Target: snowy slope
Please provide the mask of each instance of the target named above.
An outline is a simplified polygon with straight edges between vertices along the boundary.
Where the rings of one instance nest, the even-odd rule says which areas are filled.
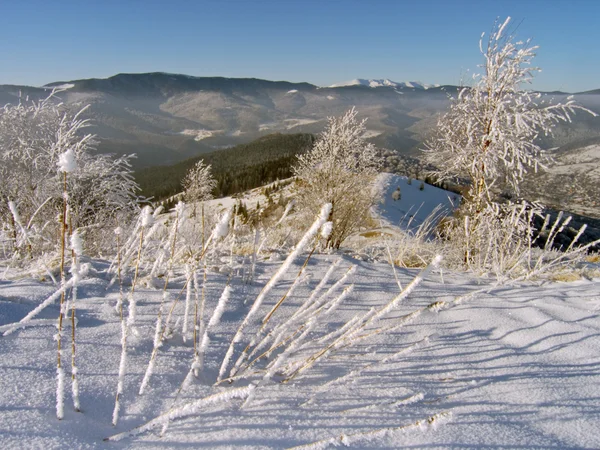
[[[102,274],[106,264],[96,261],[92,276],[80,288],[79,319],[79,355],[82,413],[71,412],[67,397],[65,420],[57,421],[54,415],[55,331],[51,326],[31,327],[0,339],[0,449],[41,448],[286,448],[346,436],[355,448],[600,448],[597,426],[600,416],[600,349],[596,343],[600,330],[600,280],[563,284],[527,284],[493,289],[493,284],[459,275],[433,273],[382,325],[397,324],[399,318],[437,301],[449,301],[470,292],[479,293],[439,312],[424,310],[415,320],[395,332],[375,335],[316,364],[314,368],[288,385],[271,382],[259,387],[253,401],[242,410],[239,399],[205,408],[194,415],[174,421],[162,438],[158,428],[114,443],[102,443],[104,437],[133,428],[169,409],[188,366],[192,350],[177,334],[161,348],[153,378],[145,395],[136,395],[151,350],[154,319],[162,293],[148,288],[139,289],[138,337],[132,337],[121,420],[117,429],[110,425],[119,356],[119,320],[112,307],[118,295],[117,287],[108,288]],[[277,267],[277,263],[265,262],[258,267],[259,278],[254,285],[242,285],[237,277],[232,278],[233,295],[207,353],[206,371],[179,400],[181,404],[239,386],[212,387],[222,356],[240,318],[250,307],[243,302],[254,297]],[[314,331],[314,338],[336,329],[344,321],[375,306],[381,306],[399,292],[388,264],[370,263],[344,257],[329,284],[340,278],[351,264],[356,264],[355,293],[339,307],[334,319]],[[32,280],[0,283],[0,326],[19,319],[52,290],[48,285]],[[313,281],[299,287],[278,313],[285,317],[306,298],[337,255],[315,257],[308,267]],[[207,312],[211,314],[226,280],[224,275],[208,273]],[[262,307],[267,311],[287,289],[292,275],[286,276]],[[399,269],[400,281],[405,285],[417,272]],[[174,298],[183,284],[179,272],[170,290]],[[42,318],[55,318],[58,312],[56,305],[44,312]],[[418,422],[440,413],[432,428]],[[181,318],[181,304],[174,312]],[[302,260],[289,273],[295,273]]]
[[[348,86],[364,86],[374,88],[378,87],[411,88],[422,90],[425,90],[430,88],[440,86],[438,85],[426,84],[417,81],[397,82],[387,79],[354,79],[346,82],[338,83],[328,86],[332,88]]]
[[[408,177],[385,173],[379,175],[378,182],[383,193],[381,202],[374,211],[382,222],[382,226],[394,226],[410,230],[416,230],[432,213],[435,217],[440,218],[450,213],[460,203],[460,196],[449,191],[424,183],[424,189],[420,191],[421,181],[412,179],[409,185]],[[400,187],[400,198],[396,201],[393,194]]]
[[[589,217],[600,218],[600,139],[595,144],[583,146],[571,145],[549,152],[555,161],[544,171],[529,177],[525,184],[525,193],[529,198],[539,200],[557,209],[562,209]]]

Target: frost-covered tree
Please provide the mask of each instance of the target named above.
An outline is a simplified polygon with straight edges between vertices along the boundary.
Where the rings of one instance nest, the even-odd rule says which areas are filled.
[[[363,138],[365,131],[365,120],[357,120],[357,110],[353,108],[341,116],[329,118],[327,126],[310,151],[298,157],[298,161],[294,168],[294,174],[300,178],[300,191],[297,199],[300,206],[312,219],[324,204],[332,203],[330,219],[333,223],[333,229],[328,241],[328,247],[338,248],[345,239],[365,225],[369,218],[369,211],[379,196],[374,187],[374,180],[382,163],[381,157],[375,147]]]
[[[199,160],[187,173],[182,182],[182,186],[184,190],[184,194],[185,198],[188,203],[200,202],[212,199],[213,195],[212,192],[216,186],[216,182],[211,171],[211,165],[206,165],[203,160]]]
[[[76,167],[67,179],[67,190],[69,197],[69,210],[68,225],[86,232],[86,245],[92,245],[97,239],[88,239],[90,234],[99,232],[121,212],[130,211],[135,207],[137,186],[133,178],[129,161],[132,156],[124,156],[116,159],[108,155],[95,155],[96,145],[93,135],[84,132],[90,121],[82,118],[85,107],[75,114],[58,101],[54,93],[47,98],[38,102],[22,102],[16,105],[9,104],[0,109],[0,220],[4,229],[11,229],[15,252],[19,253],[26,242],[30,253],[52,249],[59,224],[56,219],[62,207],[63,187],[62,173],[58,168],[59,159],[68,151],[72,153]]]
[[[474,76],[474,86],[461,88],[457,97],[450,99],[449,111],[439,119],[435,136],[426,143],[425,149],[427,161],[439,169],[436,174],[439,180],[450,179],[467,181],[469,185],[460,214],[446,222],[444,233],[460,250],[457,254],[467,267],[480,271],[494,270],[499,273],[515,269],[507,263],[516,255],[525,255],[535,239],[531,223],[532,217],[541,213],[540,205],[506,202],[501,205],[497,203],[500,191],[511,190],[518,194],[521,181],[528,172],[535,171],[551,161],[539,144],[538,137],[552,134],[553,128],[560,122],[570,122],[572,114],[579,110],[595,114],[577,104],[569,97],[565,103],[555,103],[545,98],[541,93],[524,90],[524,86],[532,81],[534,74],[541,70],[531,65],[537,48],[528,42],[517,41],[508,30],[510,17],[501,23],[497,21],[486,43],[483,34],[480,40],[480,50],[484,59],[482,73]]]
[[[196,218],[196,209],[199,202],[201,205],[202,248],[204,246],[205,238],[205,216],[204,201],[209,200],[213,198],[213,191],[216,187],[217,183],[212,174],[211,165],[207,165],[201,158],[188,172],[182,181],[182,186],[184,190],[184,197],[187,202],[192,204],[192,215]],[[196,221],[193,222],[195,227]]]
[[[541,93],[524,90],[524,85],[530,83],[534,75],[541,70],[531,64],[538,46],[532,46],[530,41],[515,41],[515,37],[508,30],[510,16],[503,23],[497,22],[485,43],[483,33],[480,42],[480,50],[484,59],[482,73],[474,76],[474,86],[461,88],[456,98],[451,98],[449,111],[439,119],[436,135],[425,144],[426,159],[439,169],[436,175],[441,179],[465,179],[471,184],[466,200],[476,211],[481,211],[486,203],[493,201],[493,192],[503,188],[511,188],[518,195],[520,183],[527,172],[537,170],[549,161],[536,139],[541,135],[550,135],[556,124],[562,121],[570,123],[570,115],[579,110],[592,112],[575,104],[571,97],[564,103],[554,103],[544,97]]]

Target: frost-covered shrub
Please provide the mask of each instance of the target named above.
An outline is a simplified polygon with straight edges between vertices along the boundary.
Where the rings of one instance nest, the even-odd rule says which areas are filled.
[[[492,199],[492,194],[502,188],[510,188],[518,195],[520,183],[527,172],[537,170],[551,161],[539,144],[536,138],[541,135],[550,135],[558,122],[571,122],[571,115],[578,111],[594,113],[577,105],[571,97],[564,103],[554,103],[544,98],[541,93],[524,90],[522,84],[528,84],[539,69],[531,64],[538,46],[531,46],[529,41],[515,42],[514,36],[507,32],[510,16],[503,24],[496,24],[484,48],[483,35],[479,44],[484,60],[482,73],[474,76],[474,85],[460,89],[457,97],[451,98],[449,111],[439,119],[435,136],[425,144],[426,159],[438,169],[436,173],[438,179],[468,180],[471,188],[465,198],[481,207]]]
[[[63,173],[68,172],[66,191],[69,198],[68,225],[74,229],[78,228],[83,232],[88,250],[97,251],[101,243],[100,234],[106,225],[113,223],[117,215],[130,212],[135,208],[137,186],[133,179],[130,164],[131,156],[116,157],[94,154],[96,143],[93,135],[83,133],[89,122],[81,117],[85,108],[74,114],[57,100],[54,94],[39,102],[25,102],[14,105],[7,105],[0,110],[0,221],[12,240],[14,254],[36,256],[45,251],[55,251],[56,239],[63,194]],[[14,219],[17,210],[20,224]],[[12,212],[9,207],[11,201],[15,205]]]
[[[203,160],[199,160],[187,173],[182,182],[182,186],[184,190],[184,197],[187,203],[191,203],[202,202],[213,198],[213,191],[216,186],[216,182],[211,171],[211,165],[206,165]]]
[[[367,223],[370,217],[370,209],[379,197],[379,193],[373,191],[372,186],[381,164],[381,156],[374,146],[363,138],[365,131],[365,120],[361,121],[357,120],[357,111],[353,108],[342,116],[330,118],[326,128],[310,151],[298,157],[298,162],[294,168],[294,172],[300,179],[298,197],[299,206],[304,212],[306,217],[305,224],[309,222],[325,202],[333,205],[330,219],[333,223],[333,229],[327,245],[332,248],[338,248],[347,237],[357,231]]]
[[[435,174],[438,180],[466,181],[469,187],[463,198],[463,204],[457,217],[447,221],[444,233],[456,252],[455,261],[462,261],[466,267],[482,272],[492,271],[498,273],[529,269],[521,264],[525,254],[533,245],[534,235],[531,222],[539,210],[536,206],[523,203],[499,202],[499,193],[511,191],[518,195],[520,183],[528,172],[537,170],[552,161],[539,145],[538,136],[551,134],[557,123],[571,121],[571,115],[578,111],[594,113],[578,105],[570,97],[565,104],[548,102],[540,93],[524,90],[522,85],[530,82],[539,69],[531,65],[537,47],[531,46],[529,41],[517,42],[507,30],[510,21],[509,17],[505,22],[496,24],[484,48],[483,35],[479,44],[484,60],[482,73],[474,76],[474,86],[461,88],[456,98],[451,98],[449,111],[439,119],[435,135],[425,145],[426,160],[438,168]]]
[[[571,220],[570,216],[564,217],[562,212],[553,221],[548,214],[544,215],[541,205],[523,201],[518,203],[508,202],[504,204],[488,203],[479,214],[464,214],[464,210],[455,216],[447,218],[438,228],[440,252],[444,254],[446,266],[455,269],[467,269],[478,274],[492,275],[499,279],[527,279],[551,275],[557,271],[572,270],[585,260],[588,251],[600,243],[600,239],[586,243],[579,241],[586,228],[585,225],[576,231],[570,243],[562,246],[557,243],[557,238],[569,224]],[[535,223],[540,219],[543,223],[540,229]]]
[[[440,231],[443,238],[447,239],[446,252],[446,261],[451,267],[466,268],[480,274],[487,273],[493,273],[498,276],[512,275],[522,275],[527,271],[526,260],[534,235],[532,224],[533,216],[541,211],[537,205],[531,205],[527,203],[501,205],[494,203],[489,203],[477,214],[459,214],[445,221]]]

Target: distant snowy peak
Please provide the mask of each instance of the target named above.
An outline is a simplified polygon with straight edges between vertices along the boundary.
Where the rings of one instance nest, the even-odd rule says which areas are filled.
[[[380,87],[407,88],[421,89],[424,90],[434,87],[438,87],[440,85],[425,84],[417,81],[397,82],[387,79],[355,79],[353,80],[328,86],[332,88],[350,86],[364,86],[373,88]]]

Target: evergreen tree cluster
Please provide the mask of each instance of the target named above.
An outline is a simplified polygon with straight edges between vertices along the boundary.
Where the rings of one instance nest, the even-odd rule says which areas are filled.
[[[159,166],[143,169],[135,173],[135,179],[141,188],[143,196],[157,200],[168,198],[182,191],[181,182],[187,172],[201,159],[212,166],[212,172],[216,182],[216,186],[212,194],[216,197],[225,197],[270,183],[279,179],[289,178],[293,175],[291,168],[296,161],[296,156],[311,148],[315,138],[310,134],[281,134],[277,133],[260,138],[250,143],[208,153],[181,162],[170,166]]]

